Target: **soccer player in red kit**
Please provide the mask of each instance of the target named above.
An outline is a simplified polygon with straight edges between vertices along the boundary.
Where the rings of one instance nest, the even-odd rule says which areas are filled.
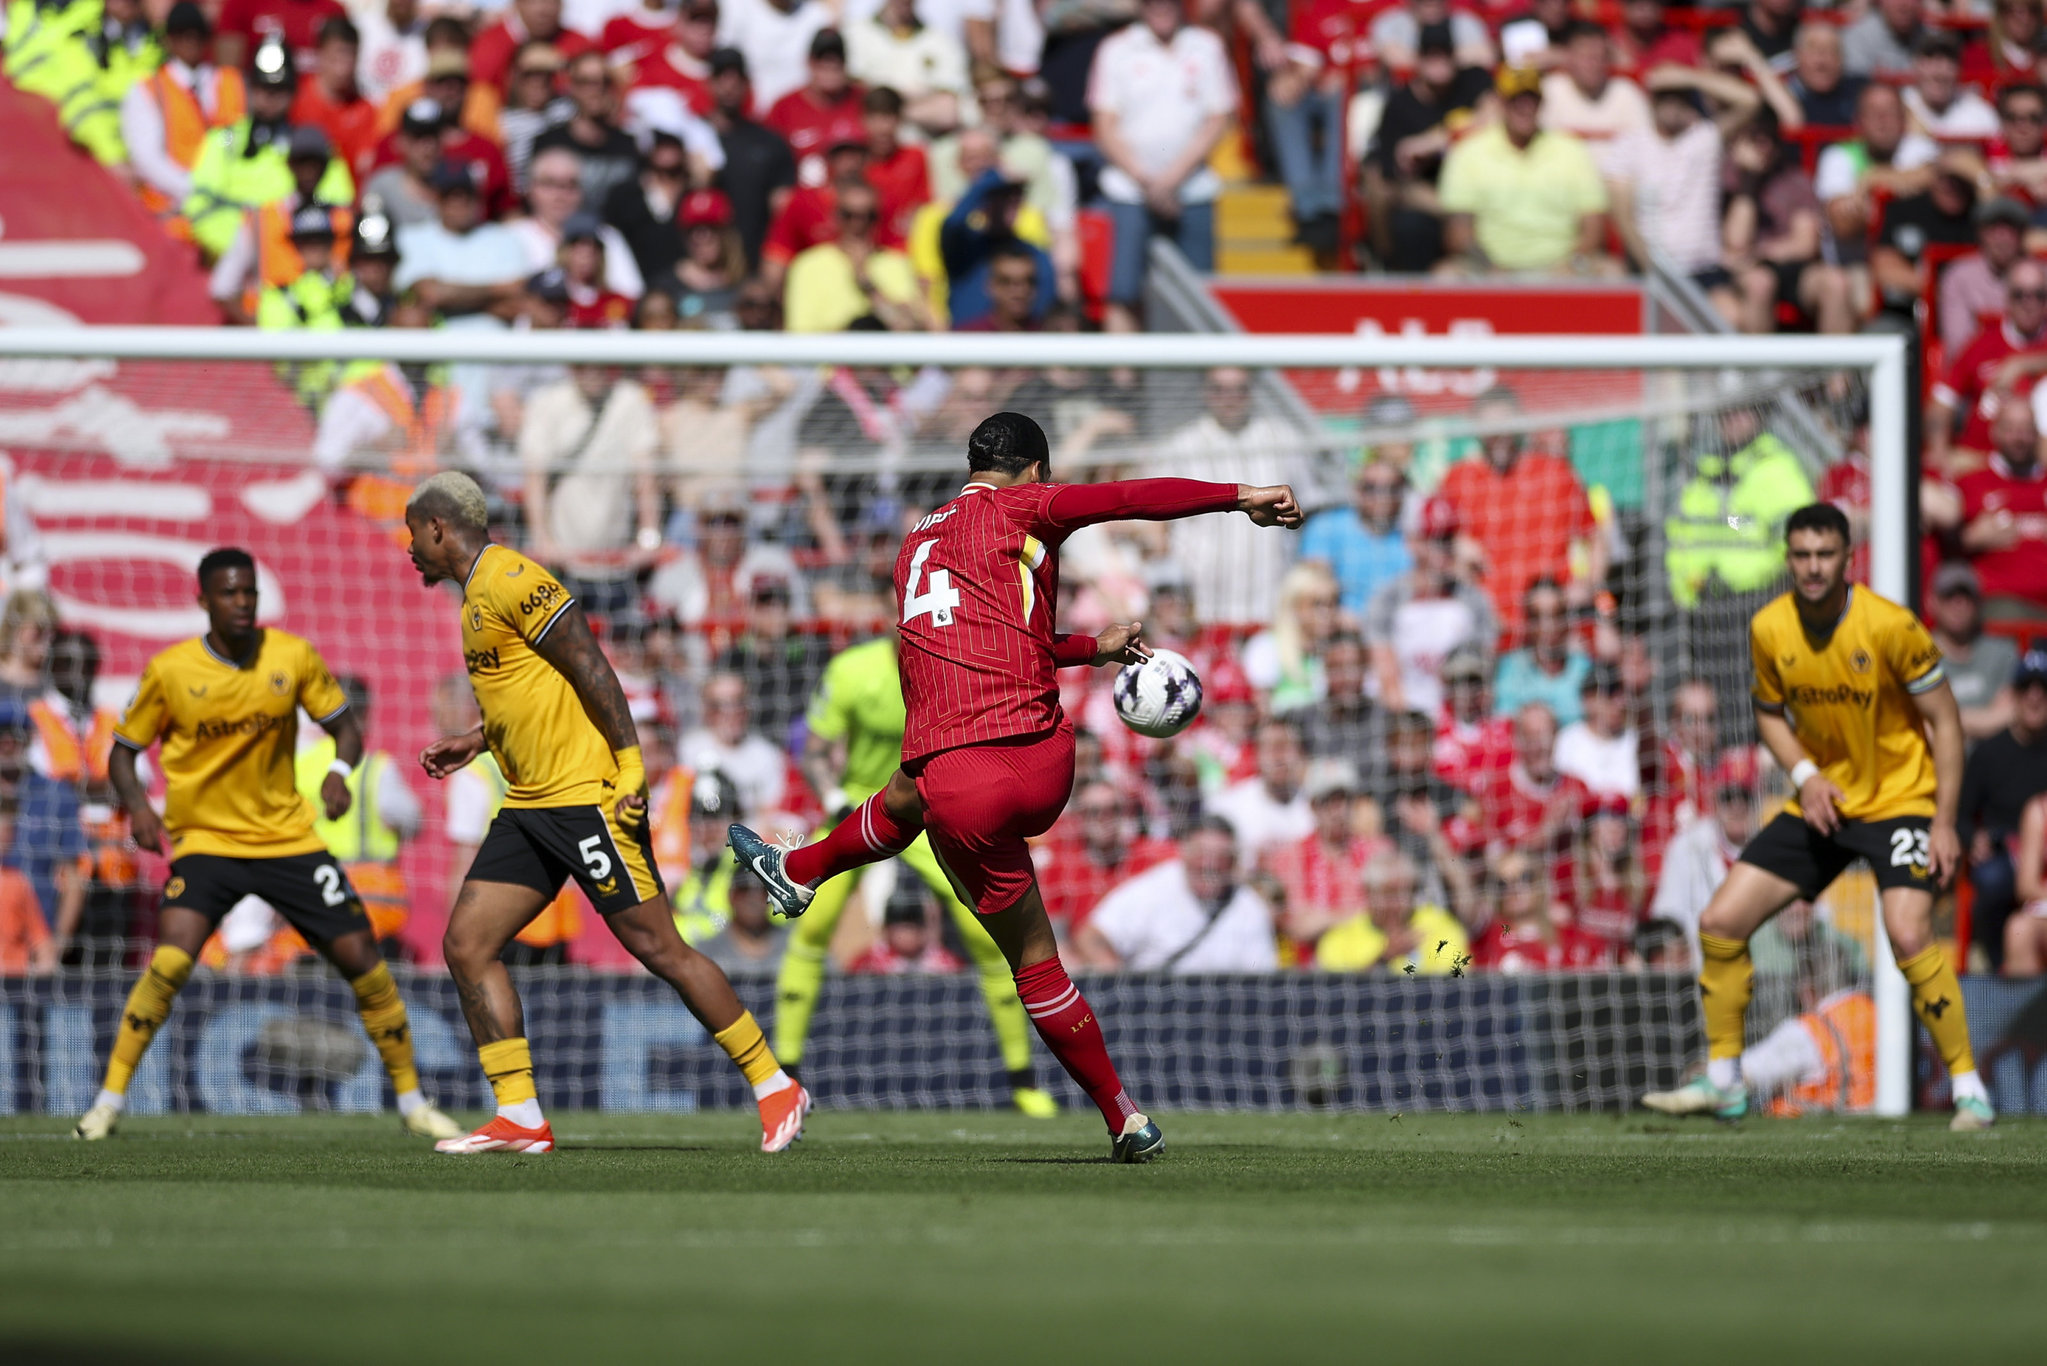
[[[1078,486],[1047,483],[1049,456],[1044,432],[1031,418],[1005,411],[983,421],[968,441],[969,482],[959,496],[921,521],[904,540],[894,575],[900,610],[900,665],[907,720],[902,764],[887,785],[819,843],[783,850],[736,824],[730,831],[734,853],[760,876],[786,914],[801,915],[817,886],[832,876],[895,855],[926,830],[939,861],[1011,964],[1020,998],[1045,1044],[1100,1109],[1110,1128],[1113,1161],[1146,1162],[1164,1150],[1162,1133],[1128,1098],[1107,1053],[1099,1023],[1062,966],[1025,841],[1052,827],[1070,795],[1074,774],[1074,733],[1059,704],[1054,672],[1062,666],[1135,662],[1147,656],[1139,623],[1113,627],[1094,637],[1055,631],[1059,544],[1074,530],[1094,523],[1243,511],[1258,525],[1297,528],[1303,518],[1291,489],[1163,478]]]

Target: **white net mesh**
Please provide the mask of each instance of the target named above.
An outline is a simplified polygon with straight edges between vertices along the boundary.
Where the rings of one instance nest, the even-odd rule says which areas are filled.
[[[368,736],[422,808],[392,866],[355,872],[381,891],[425,1069],[450,1102],[484,1096],[437,946],[476,818],[408,758],[466,712],[452,599],[422,588],[403,554],[402,502],[415,479],[442,467],[474,471],[492,496],[498,536],[556,567],[585,603],[639,712],[657,783],[657,850],[688,935],[731,949],[729,897],[714,875],[725,818],[688,819],[704,773],[724,772],[747,819],[773,829],[812,829],[825,805],[804,763],[804,707],[826,662],[894,614],[891,572],[903,529],[960,486],[966,435],[991,411],[1017,408],[1045,425],[1061,480],[1160,475],[1295,485],[1315,517],[1298,537],[1223,518],[1088,529],[1062,548],[1061,630],[1139,619],[1202,670],[1207,713],[1176,741],[1143,741],[1115,723],[1104,672],[1063,674],[1064,703],[1084,731],[1074,809],[1037,851],[1048,904],[1079,962],[1082,928],[1118,884],[1164,860],[1204,812],[1229,818],[1266,928],[1248,947],[1172,946],[1122,910],[1097,927],[1128,970],[1087,985],[1132,1090],[1173,1106],[1614,1107],[1681,1074],[1700,1044],[1690,966],[1697,915],[1732,850],[1775,809],[1783,784],[1754,750],[1747,701],[1747,616],[1776,591],[1782,516],[1823,495],[1868,527],[1865,370],[1100,369],[1076,338],[1073,367],[899,365],[882,337],[867,364],[846,366],[558,366],[539,335],[520,365],[21,360],[0,363],[8,589],[48,591],[63,628],[91,636],[102,660],[93,702],[117,710],[149,655],[202,629],[190,573],[208,547],[243,545],[259,562],[265,620],[308,636],[370,699]],[[922,974],[973,957],[919,878],[871,877],[839,924],[803,1067],[827,1104],[939,1105],[999,1102],[1005,1073],[970,973]],[[347,990],[256,904],[232,917],[143,1067],[136,1105],[240,1109],[381,1104],[378,1064],[352,1026]],[[526,945],[522,985],[546,1102],[637,1109],[740,1102],[745,1088],[672,997],[638,971],[572,894]],[[128,844],[91,756],[75,770],[94,873],[60,970],[9,980],[0,1013],[0,1108],[73,1110],[90,1100],[128,980],[148,951],[163,864]],[[1860,869],[1759,940],[1752,1068],[1801,1106],[1866,1108],[1872,1100],[1873,890]],[[741,995],[769,1022],[775,943],[740,934]]]

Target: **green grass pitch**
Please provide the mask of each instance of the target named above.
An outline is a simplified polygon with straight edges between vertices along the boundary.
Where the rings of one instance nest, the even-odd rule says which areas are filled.
[[[1148,1168],[1112,1167],[1092,1116],[1042,1123],[986,1112],[891,1114],[825,1112],[793,1153],[759,1155],[751,1115],[556,1115],[563,1151],[538,1158],[438,1158],[381,1118],[135,1118],[103,1145],[73,1144],[53,1118],[0,1118],[0,1362],[687,1362],[1132,1362],[1473,1361],[2037,1361],[2047,1357],[2047,1125],[2019,1120],[1986,1135],[1948,1135],[1939,1119],[1751,1122],[1737,1128],[1612,1116],[1162,1116],[1170,1152]]]

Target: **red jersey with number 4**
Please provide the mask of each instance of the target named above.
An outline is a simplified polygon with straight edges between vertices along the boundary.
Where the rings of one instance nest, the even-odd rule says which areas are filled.
[[[1137,518],[1161,520],[1235,508],[1238,486],[1183,479],[1148,479],[1093,485],[1028,484],[999,487],[977,482],[920,522],[903,542],[894,575],[900,618],[900,669],[908,719],[902,752],[905,764],[956,746],[1050,733],[1061,719],[1055,670],[1091,660],[1096,647],[1091,637],[1060,636],[1055,630],[1059,546],[1070,532],[1092,523]]]

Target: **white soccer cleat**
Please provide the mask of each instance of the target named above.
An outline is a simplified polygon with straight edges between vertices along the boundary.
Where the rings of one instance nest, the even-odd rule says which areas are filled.
[[[1949,1126],[1951,1132],[1978,1132],[1987,1130],[1994,1126],[1996,1119],[1994,1111],[1988,1102],[1974,1097],[1966,1097],[1955,1101],[1954,1113]]]
[[[121,1118],[122,1111],[111,1105],[100,1103],[92,1106],[79,1120],[74,1128],[73,1137],[78,1140],[93,1141],[104,1140],[113,1134]]]
[[[554,1150],[554,1141],[550,1125],[544,1122],[537,1129],[520,1126],[501,1116],[497,1116],[476,1131],[437,1142],[435,1146],[437,1152],[460,1155],[491,1153],[546,1153]]]
[[[430,1101],[408,1115],[401,1116],[402,1126],[409,1135],[438,1141],[464,1138],[467,1131],[455,1120]]]

